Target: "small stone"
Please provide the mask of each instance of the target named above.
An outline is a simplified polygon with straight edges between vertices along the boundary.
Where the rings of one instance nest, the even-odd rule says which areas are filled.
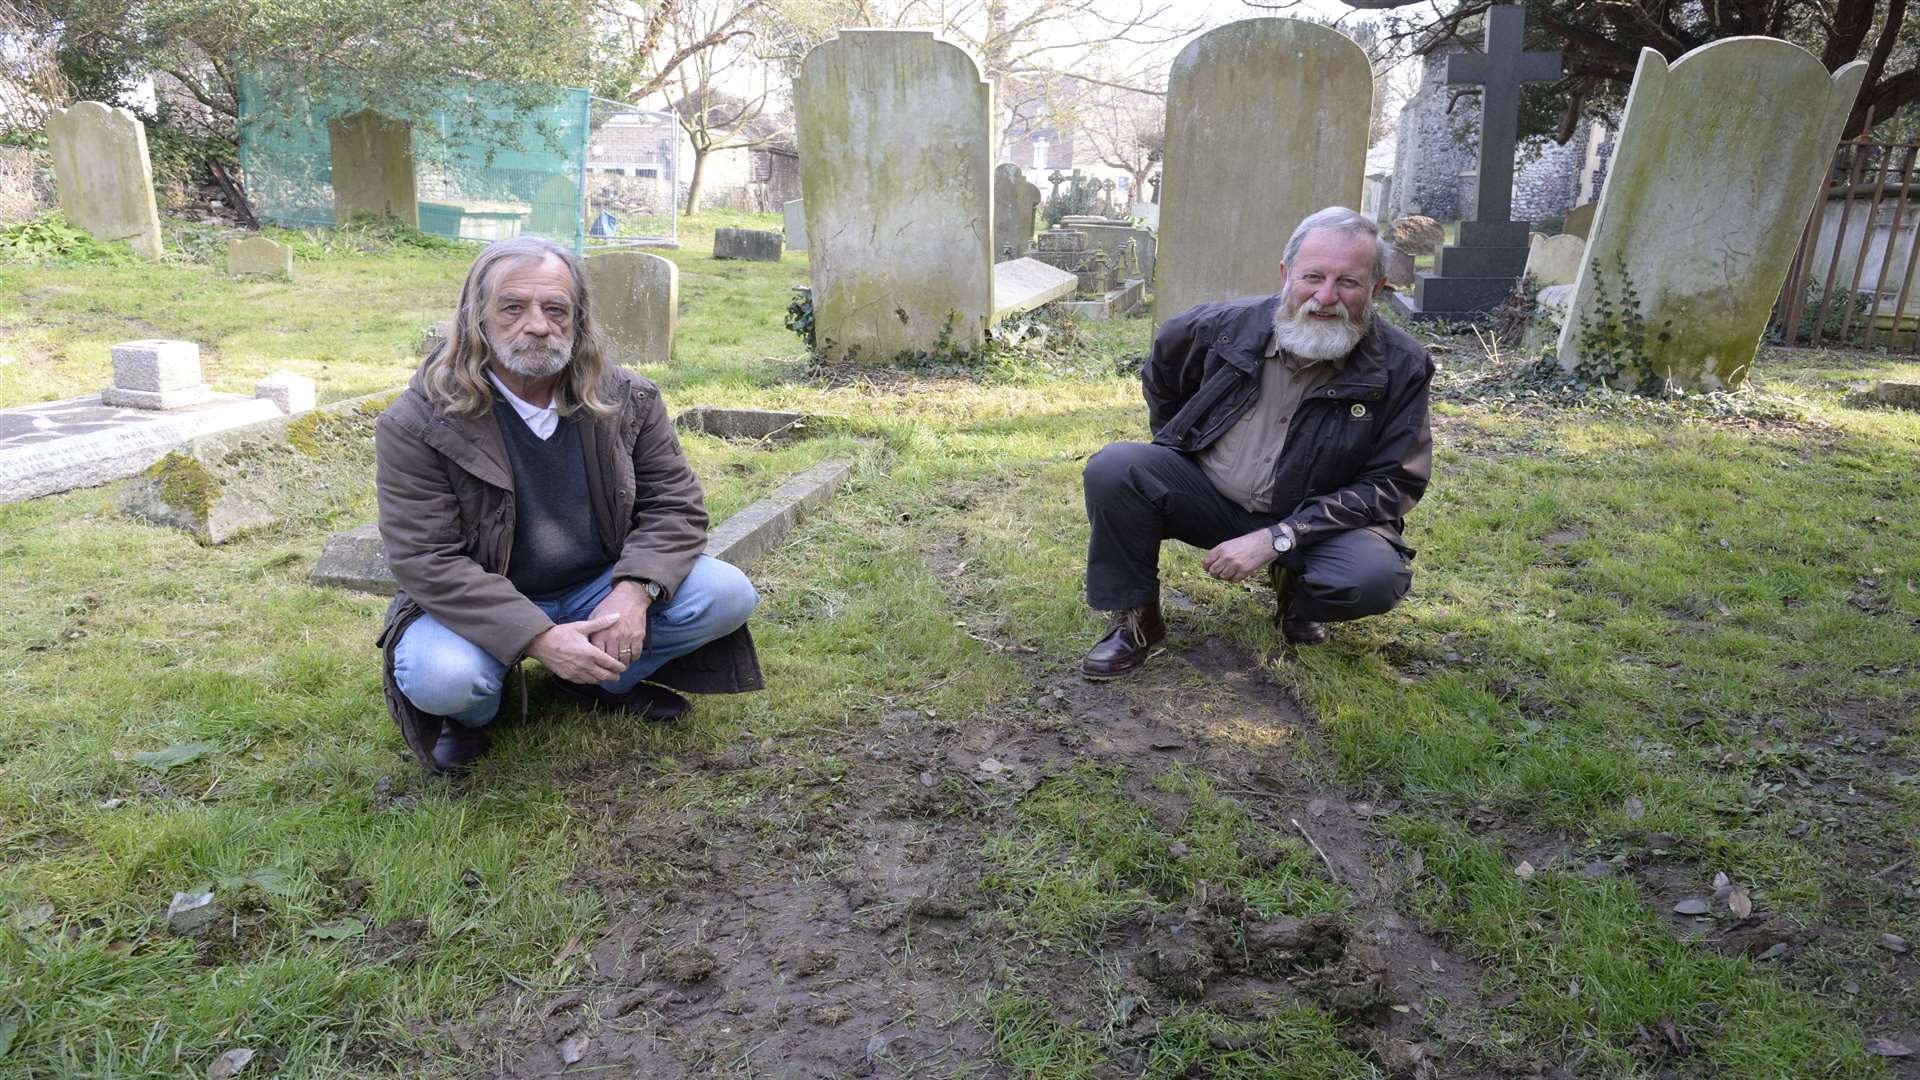
[[[165,915],[166,925],[170,932],[183,936],[190,936],[204,929],[220,917],[222,910],[213,892],[194,893],[180,892],[175,894]]]

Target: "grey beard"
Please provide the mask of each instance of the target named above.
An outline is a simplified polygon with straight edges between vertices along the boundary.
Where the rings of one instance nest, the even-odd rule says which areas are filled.
[[[566,367],[571,358],[571,351],[568,346],[551,338],[543,339],[521,338],[504,347],[489,330],[486,334],[487,341],[496,359],[509,371],[526,378],[545,378],[556,374]]]
[[[1325,309],[1308,300],[1289,312],[1286,302],[1276,314],[1275,327],[1276,341],[1281,348],[1300,358],[1313,361],[1332,360],[1347,356],[1357,345],[1371,323],[1371,303],[1365,305],[1357,315],[1347,312],[1344,305],[1337,302],[1329,308],[1342,316],[1337,322],[1328,323],[1310,319],[1311,312]]]

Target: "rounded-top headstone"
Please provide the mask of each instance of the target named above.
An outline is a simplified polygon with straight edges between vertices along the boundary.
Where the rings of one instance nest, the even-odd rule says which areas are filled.
[[[891,360],[900,354],[937,349],[972,350],[981,345],[993,308],[991,269],[993,261],[991,87],[966,51],[928,31],[848,29],[809,52],[794,90],[818,350],[830,359]]]
[[[126,240],[141,258],[158,258],[161,253],[161,237],[144,125],[130,110],[84,100],[50,115],[46,125],[61,206],[70,221],[102,241]]]
[[[291,247],[261,235],[229,242],[227,257],[227,273],[232,276],[264,275],[284,279],[292,279],[293,252]]]
[[[1324,207],[1360,205],[1372,101],[1372,67],[1365,51],[1350,38],[1329,27],[1294,19],[1260,18],[1230,23],[1189,42],[1173,63],[1169,76],[1155,308],[1156,323],[1199,302],[1279,291],[1283,286],[1278,254],[1303,217]]]
[[[587,257],[582,264],[591,309],[609,360],[624,366],[669,362],[678,324],[677,265],[668,259],[641,251],[613,251]]]

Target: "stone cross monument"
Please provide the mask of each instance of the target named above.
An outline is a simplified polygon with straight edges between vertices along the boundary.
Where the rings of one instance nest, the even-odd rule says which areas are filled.
[[[1049,201],[1057,201],[1059,197],[1059,186],[1070,177],[1056,169],[1046,179],[1052,184]]]
[[[1445,81],[1451,85],[1481,84],[1481,115],[1474,220],[1460,222],[1458,242],[1441,249],[1432,272],[1419,274],[1413,296],[1396,298],[1410,314],[1456,315],[1489,310],[1503,301],[1525,269],[1529,223],[1510,221],[1520,88],[1524,83],[1553,81],[1561,76],[1560,52],[1524,52],[1524,7],[1503,4],[1487,9],[1483,53],[1457,53],[1446,58]]]

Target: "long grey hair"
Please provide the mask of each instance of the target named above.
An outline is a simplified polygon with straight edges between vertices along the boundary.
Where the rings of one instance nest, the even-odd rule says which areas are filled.
[[[568,248],[542,238],[525,236],[490,243],[476,258],[465,279],[449,337],[437,345],[422,366],[422,379],[428,395],[456,416],[477,417],[491,409],[495,394],[485,370],[495,355],[486,335],[485,319],[493,307],[500,277],[511,269],[556,258],[565,265],[570,276],[573,317],[570,359],[554,392],[559,415],[570,417],[582,412],[594,418],[610,415],[616,407],[601,385],[608,366],[597,325],[592,316],[581,262]]]

